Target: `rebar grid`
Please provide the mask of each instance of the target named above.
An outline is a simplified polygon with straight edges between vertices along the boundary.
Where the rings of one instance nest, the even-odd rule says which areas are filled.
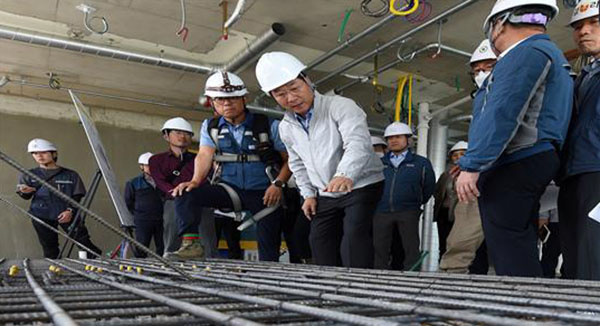
[[[56,306],[78,325],[251,325],[274,324],[299,325],[556,325],[600,325],[600,282],[423,273],[413,273],[273,263],[221,260],[194,261],[177,263],[177,267],[193,277],[191,281],[183,280],[180,275],[158,261],[149,259],[89,260],[66,259],[57,261],[32,260],[27,269],[29,276]],[[0,288],[0,324],[13,325],[33,324],[52,325],[51,314],[34,293],[34,288],[22,271],[10,277],[7,272],[14,261],[0,262],[0,275],[4,282]],[[61,272],[49,272],[50,264],[62,268]]]

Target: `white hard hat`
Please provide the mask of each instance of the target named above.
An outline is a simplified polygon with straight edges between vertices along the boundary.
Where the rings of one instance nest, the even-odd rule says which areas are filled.
[[[27,150],[29,153],[36,152],[40,152],[57,151],[57,150],[56,146],[52,143],[44,139],[36,138],[31,140],[28,144]]]
[[[248,92],[244,83],[240,77],[232,73],[223,71],[219,71],[211,75],[207,80],[205,86],[205,90],[204,95],[212,98],[219,97],[237,97],[246,95]]]
[[[138,163],[141,164],[147,165],[149,164],[149,160],[151,156],[153,156],[154,155],[150,152],[146,152],[146,153],[141,154],[138,159]]]
[[[303,63],[294,56],[288,53],[282,52],[269,52],[262,55],[258,61],[255,69],[256,77],[263,91],[268,94],[273,90],[297,78],[306,67]]]
[[[185,131],[193,134],[193,130],[191,125],[188,121],[183,118],[179,117],[175,117],[170,119],[165,122],[161,130],[163,132],[166,130],[176,130]]]
[[[470,64],[485,60],[495,60],[498,58],[497,57],[493,51],[489,41],[487,38],[485,41],[484,39],[473,53],[470,60]]]
[[[449,154],[450,154],[455,151],[462,150],[467,150],[468,148],[468,143],[464,141],[459,141],[450,149]]]
[[[552,16],[548,18],[550,20],[557,16],[559,12],[559,8],[556,3],[556,0],[497,0],[489,15],[486,18],[484,22],[483,29],[484,33],[488,31],[491,21],[497,14],[513,9],[526,6],[540,6],[547,7],[552,10]]]
[[[404,135],[410,136],[414,135],[410,127],[406,124],[399,122],[393,122],[393,123],[387,126],[384,132],[384,137],[388,137],[398,135]]]
[[[569,25],[571,25],[576,22],[584,19],[600,15],[599,6],[600,2],[597,0],[581,0],[574,9]]]
[[[380,137],[376,136],[371,136],[371,140],[372,146],[381,145],[387,147],[387,144],[385,140]]]

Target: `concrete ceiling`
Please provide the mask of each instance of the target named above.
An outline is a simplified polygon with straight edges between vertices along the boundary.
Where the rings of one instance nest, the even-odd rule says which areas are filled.
[[[184,60],[214,64],[226,62],[274,22],[285,24],[287,33],[268,50],[289,50],[307,63],[336,46],[340,26],[346,9],[354,9],[345,31],[350,35],[356,34],[379,20],[360,13],[360,0],[248,0],[242,18],[231,28],[229,40],[221,40],[222,13],[217,0],[187,0],[187,25],[190,31],[188,40],[184,44],[175,34],[181,21],[180,0],[86,0],[85,3],[99,9],[94,15],[105,17],[110,25],[109,33],[99,36],[84,32],[82,13],[74,8],[85,0],[0,0],[0,24],[63,36],[79,35],[84,41],[124,48],[138,48],[147,53],[176,57]],[[184,107],[198,107],[197,100],[207,75],[174,70],[4,40],[0,40],[0,74],[7,74],[12,78],[47,83],[46,72],[56,72],[64,86],[168,102]],[[382,98],[389,106],[394,96],[394,87],[399,76],[408,73],[415,73],[414,102],[430,101],[442,106],[468,94],[472,89],[466,58],[443,52],[435,58],[425,52],[409,63],[400,64],[380,76],[380,82],[387,86]],[[484,37],[480,26],[493,4],[494,0],[481,0],[451,17],[442,27],[442,43],[470,53]],[[401,18],[397,18],[376,32],[330,59],[309,73],[315,81],[327,72],[416,26]],[[368,82],[348,89],[343,94],[354,99],[367,109],[371,122],[377,125],[384,125],[389,117],[368,110],[374,99],[373,90]],[[561,5],[561,13],[548,31],[551,36],[565,52],[573,47],[569,28],[564,27],[571,13]],[[87,103],[171,115],[175,112],[162,107],[89,98]],[[4,87],[0,91],[29,96],[68,100],[65,94],[43,89],[34,89],[13,85]],[[403,53],[437,40],[437,26],[432,26],[412,37],[402,48]],[[260,94],[253,71],[255,64],[249,64],[239,73],[251,89],[251,100]],[[461,0],[429,0],[433,8],[431,17],[457,4]],[[322,93],[352,80],[339,75],[318,87]],[[372,59],[350,70],[349,74],[364,75],[373,69]],[[380,54],[381,65],[395,59],[398,45]],[[455,113],[469,110],[468,104],[458,108]],[[237,1],[229,0],[230,14]],[[462,133],[466,126],[458,124],[455,129]]]

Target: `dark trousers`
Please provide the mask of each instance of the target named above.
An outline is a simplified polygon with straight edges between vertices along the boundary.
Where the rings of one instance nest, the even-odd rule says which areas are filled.
[[[589,212],[600,202],[600,172],[593,172],[571,176],[561,184],[558,201],[561,247],[563,256],[564,278],[573,278],[593,280],[600,280],[600,224],[588,217]]]
[[[153,220],[148,220],[134,219],[135,229],[135,239],[142,244],[147,247],[149,247],[151,240],[154,239],[155,246],[155,250],[156,254],[162,256],[164,251],[163,230],[163,219]],[[137,258],[143,258],[147,257],[147,254],[140,250],[137,250],[135,253]]]
[[[317,212],[312,218],[309,238],[314,262],[318,265],[343,266],[348,267],[369,268],[373,267],[373,239],[372,232],[374,212],[383,192],[383,181],[353,191],[339,198],[318,197]]]
[[[243,257],[242,250],[240,245],[241,235],[241,231],[237,230],[241,222],[237,222],[231,218],[227,217],[219,216],[215,214],[215,226],[217,246],[222,234],[225,239],[227,243],[228,251],[228,259],[242,259]]]
[[[202,213],[202,208],[232,209],[233,205],[231,200],[224,188],[205,183],[199,187],[194,189],[175,199],[175,204],[176,214],[179,225],[179,234],[182,235],[188,233],[198,233],[198,228]],[[281,238],[281,208],[259,220],[257,224],[257,235],[259,259],[263,261],[279,261]],[[234,188],[242,202],[243,209],[249,211],[254,214],[265,208],[263,202],[264,190],[242,190]]]
[[[439,244],[439,259],[441,260],[442,256],[446,251],[447,246],[446,241],[454,223],[453,221],[450,221],[448,217],[449,213],[449,209],[445,207],[441,207],[436,221],[437,225]]]
[[[489,270],[489,266],[487,250],[486,242],[484,241],[477,250],[475,257],[473,261],[469,267],[469,274],[487,275]]]
[[[403,265],[405,270],[409,269],[418,261],[420,253],[419,228],[419,219],[421,214],[421,210],[414,210],[412,211],[377,213],[374,218],[373,223],[373,234],[375,255],[374,256],[374,267],[378,269],[390,269],[391,265],[391,252],[394,238],[393,235],[395,229],[400,234],[396,241],[400,241],[404,250],[404,260]]]
[[[559,223],[555,222],[550,222],[547,226],[550,232],[548,239],[542,246],[542,255],[541,262],[543,274],[544,278],[554,278],[556,275],[556,268],[558,264],[558,259],[561,253],[559,227]]]
[[[397,229],[394,228],[392,238],[391,257],[391,261],[390,266],[392,270],[404,270],[404,265],[405,255],[404,250],[400,236],[400,234]]]
[[[60,252],[59,247],[58,234],[42,225],[38,224],[37,222],[32,220],[33,225],[43,250],[44,258],[57,259]],[[92,243],[87,229],[82,222],[71,237],[93,251],[100,255],[102,254],[102,251]],[[59,224],[57,220],[50,220],[42,219],[45,223],[55,228],[58,228]],[[68,228],[73,222],[72,220],[70,223],[60,224],[60,227],[66,232],[68,232]]]
[[[542,271],[537,248],[537,222],[539,202],[541,196],[559,168],[559,158],[554,150],[544,152],[510,163],[500,166],[488,171],[481,173],[478,184],[480,192],[479,205],[483,228],[489,254],[494,265],[497,275],[541,277]]]
[[[291,263],[298,263],[307,262],[311,257],[309,241],[310,225],[310,220],[307,219],[301,209],[302,199],[299,193],[296,189],[290,188],[285,191],[286,206],[283,210],[282,230],[288,248],[289,258]]]

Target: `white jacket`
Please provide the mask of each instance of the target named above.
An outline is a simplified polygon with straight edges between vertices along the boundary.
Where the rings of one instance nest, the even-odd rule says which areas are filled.
[[[293,112],[287,111],[279,126],[279,134],[287,149],[289,156],[288,163],[302,196],[306,198],[319,196],[334,197],[341,197],[347,193],[327,193],[323,191],[334,176],[343,176],[351,179],[354,185],[353,189],[358,189],[384,180],[382,163],[373,150],[370,139],[365,112],[352,100],[341,96],[325,96],[315,91],[312,115],[308,134],[297,120]]]

